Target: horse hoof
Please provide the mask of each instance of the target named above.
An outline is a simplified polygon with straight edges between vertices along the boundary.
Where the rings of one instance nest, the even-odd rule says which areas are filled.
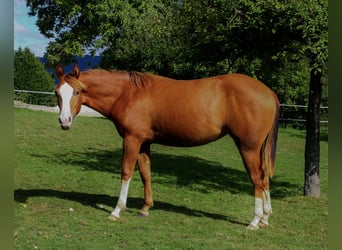
[[[142,212],[141,211],[136,215],[139,217],[147,217],[148,215],[148,213]]]
[[[258,225],[259,227],[263,228],[268,227],[268,223],[267,223],[260,221]]]
[[[113,221],[117,221],[121,218],[119,218],[111,214],[108,216],[109,221],[110,220]]]
[[[255,226],[251,224],[250,223],[247,227],[247,229],[254,231],[258,230],[259,228],[259,226]]]

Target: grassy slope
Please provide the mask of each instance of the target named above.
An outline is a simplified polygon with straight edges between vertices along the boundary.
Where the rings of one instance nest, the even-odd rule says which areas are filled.
[[[252,188],[235,146],[230,139],[225,138],[205,146],[187,149],[167,147],[156,145],[152,145],[152,185],[154,193],[155,205],[148,218],[138,218],[136,214],[143,203],[143,191],[138,172],[135,172],[130,188],[127,210],[122,213],[122,221],[115,223],[106,219],[116,202],[120,187],[121,140],[110,122],[101,118],[77,117],[71,131],[60,131],[55,113],[15,109],[15,124],[16,166],[14,170],[15,200],[15,249],[112,249],[320,249],[327,248],[328,194],[328,141],[321,141],[321,177],[322,199],[315,199],[302,196],[305,134],[300,131],[280,128],[276,164],[276,174],[271,183],[271,191],[273,210],[269,228],[253,232],[249,231],[245,227],[253,217],[253,205]]]

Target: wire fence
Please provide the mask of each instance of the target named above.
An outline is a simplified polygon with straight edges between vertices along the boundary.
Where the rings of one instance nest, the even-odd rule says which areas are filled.
[[[306,111],[308,107],[309,106],[304,105],[286,104],[280,104],[280,105],[282,108],[280,117],[280,121],[287,122],[306,122],[305,115],[306,117]],[[320,108],[321,112],[320,117],[321,115],[321,119],[320,123],[323,124],[328,124],[328,106],[321,106]],[[297,118],[290,118],[288,114],[291,113],[298,113],[297,114],[297,116],[294,116]],[[298,112],[298,108],[302,109],[301,112]],[[291,111],[291,107],[294,111],[292,112]],[[284,113],[287,113],[287,115],[284,115]]]
[[[287,126],[287,124],[291,124],[296,126],[301,127],[305,126],[306,118],[306,113],[307,107],[306,105],[286,104],[280,104],[281,108],[282,106],[280,117],[280,122],[284,125],[282,126]],[[56,94],[53,92],[49,92],[26,90],[19,90],[15,89],[14,91],[15,95],[14,100],[21,101],[30,104],[56,106],[57,104],[54,95]],[[323,125],[328,125],[328,106],[320,106],[321,113],[320,115],[321,119],[320,123]],[[48,95],[48,97],[44,97],[44,95]]]

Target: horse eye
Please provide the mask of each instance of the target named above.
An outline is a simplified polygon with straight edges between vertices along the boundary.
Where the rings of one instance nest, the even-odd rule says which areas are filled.
[[[77,89],[75,92],[75,95],[79,95],[80,93],[79,89],[78,91]]]

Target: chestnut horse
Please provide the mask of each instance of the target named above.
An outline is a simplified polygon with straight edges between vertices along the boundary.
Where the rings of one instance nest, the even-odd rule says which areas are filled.
[[[144,204],[139,214],[146,217],[153,204],[151,184],[151,173],[150,144],[157,143],[165,145],[185,147],[202,145],[216,140],[228,134],[233,138],[241,156],[254,188],[255,205],[254,210],[254,217],[247,228],[254,229],[268,225],[268,218],[272,211],[269,187],[269,177],[273,177],[279,113],[279,102],[277,96],[261,82],[245,75],[240,74],[222,75],[203,79],[191,80],[175,80],[160,76],[145,73],[135,72],[96,70],[81,72],[79,68],[75,63],[72,73],[64,74],[62,67],[58,66],[56,70],[59,82],[55,89],[60,111],[59,122],[62,129],[67,130],[71,127],[73,120],[80,110],[82,105],[89,106],[102,114],[113,122],[118,132],[123,139],[123,158],[121,178],[121,191],[115,208],[109,216],[110,220],[119,220],[120,212],[126,205],[130,181],[137,161],[144,188]]]

